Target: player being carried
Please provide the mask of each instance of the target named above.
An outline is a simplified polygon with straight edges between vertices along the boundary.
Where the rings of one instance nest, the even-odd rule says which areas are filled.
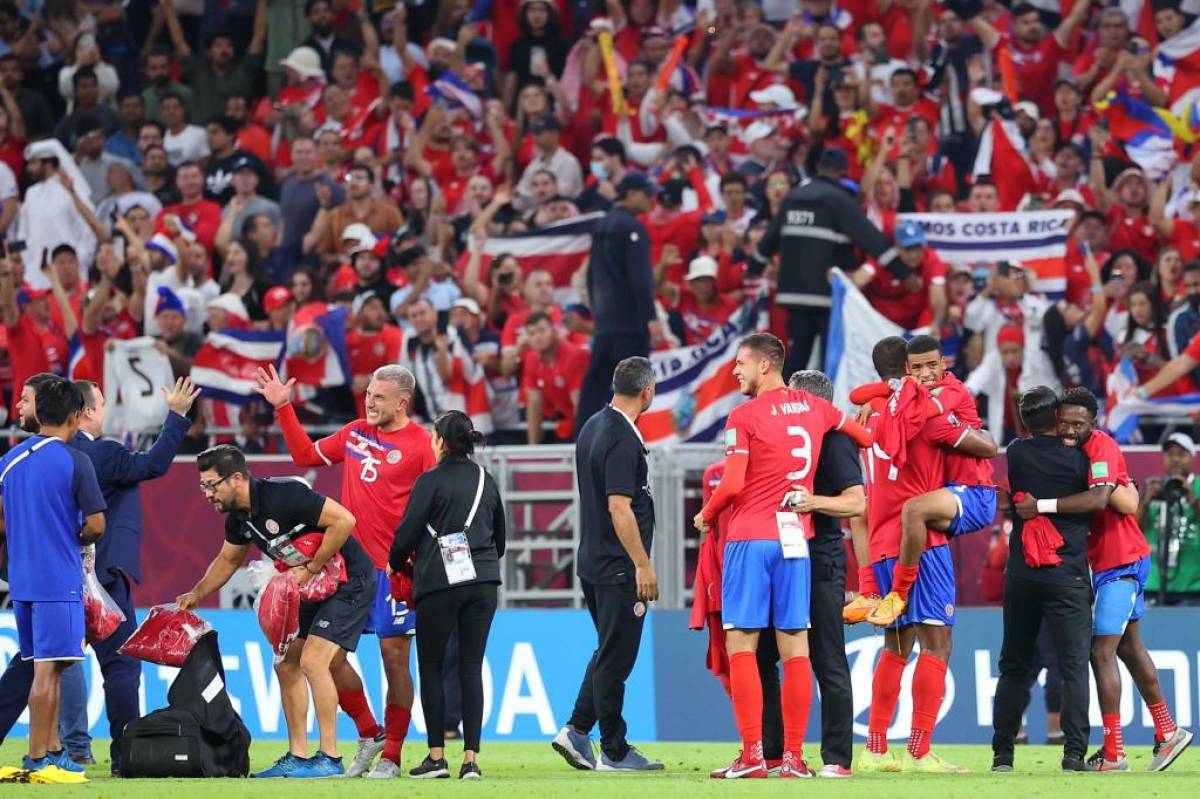
[[[361,744],[345,776],[354,778],[369,770],[376,755],[383,755],[368,776],[375,779],[400,776],[400,754],[410,721],[414,692],[409,666],[411,640],[415,630],[415,615],[405,598],[395,597],[386,570],[390,548],[416,478],[435,464],[429,432],[409,418],[407,410],[415,391],[415,379],[410,371],[398,365],[386,365],[374,371],[365,393],[366,418],[353,421],[334,434],[313,442],[305,431],[290,402],[294,379],[282,384],[274,368],[258,371],[256,391],[273,405],[294,465],[317,466],[347,462],[342,474],[341,502],[357,519],[353,536],[361,543],[377,569],[375,595],[366,630],[378,635],[387,688],[385,726],[381,729],[369,707],[360,677],[342,654],[332,665],[340,705],[355,722]]]
[[[1089,459],[1089,489],[1105,485],[1114,487],[1106,508],[1093,516],[1086,554],[1093,574],[1094,614],[1091,659],[1103,724],[1104,745],[1086,761],[1090,771],[1129,771],[1129,764],[1125,756],[1120,719],[1121,681],[1116,659],[1124,662],[1153,718],[1156,744],[1148,771],[1162,771],[1169,767],[1192,741],[1193,733],[1177,725],[1165,703],[1156,668],[1140,636],[1140,620],[1144,614],[1145,588],[1151,565],[1150,548],[1136,518],[1138,496],[1130,483],[1123,453],[1110,436],[1094,427],[1098,408],[1096,397],[1085,388],[1072,388],[1063,393],[1058,410],[1058,434],[1064,445],[1080,447]],[[1037,499],[1027,498],[1016,507],[1025,519],[1038,515]]]
[[[906,500],[901,515],[902,536],[899,553],[891,578],[891,589],[883,600],[871,573],[860,584],[859,596],[846,607],[843,617],[849,624],[866,620],[878,626],[887,627],[904,613],[913,584],[919,573],[921,556],[926,547],[927,531],[931,529],[944,533],[949,538],[983,529],[992,523],[996,513],[996,491],[990,459],[999,451],[991,437],[981,431],[982,424],[972,395],[954,375],[947,372],[939,341],[931,336],[919,335],[910,340],[906,347],[906,373],[924,389],[934,417],[924,424],[922,435],[932,435],[946,451],[945,485]],[[851,401],[861,405],[891,392],[887,383],[872,383],[851,392]],[[968,435],[973,429],[979,435]]]
[[[953,564],[945,532],[932,528],[922,539],[921,568],[915,579],[906,611],[887,627],[896,633],[884,635],[884,649],[874,671],[867,746],[854,763],[854,771],[958,773],[966,770],[944,761],[930,750],[931,737],[943,699],[954,617],[955,587]],[[872,406],[866,427],[878,443],[864,451],[867,509],[866,558],[878,584],[890,587],[902,541],[902,510],[909,499],[937,490],[945,480],[945,444],[953,443],[963,452],[982,454],[995,448],[989,437],[973,429],[956,427],[934,406],[931,410],[926,393],[915,381],[903,379],[907,371],[906,341],[899,337],[887,337],[876,344],[871,355],[878,374],[898,388],[887,402]],[[912,682],[913,709],[911,731],[904,760],[897,760],[888,752],[886,736],[899,696],[901,678],[916,640],[922,645]],[[861,525],[853,525],[857,554],[864,551]]]
[[[722,581],[722,623],[727,632],[730,684],[734,713],[742,742],[742,752],[723,776],[730,779],[767,777],[762,745],[763,696],[756,656],[760,631],[773,625],[783,668],[782,698],[784,750],[780,777],[812,777],[801,753],[812,699],[812,674],[808,656],[809,601],[811,576],[807,542],[812,530],[809,515],[781,511],[781,502],[795,485],[811,491],[824,435],[828,430],[841,430],[862,447],[872,443],[863,428],[827,402],[808,393],[786,387],[782,374],[785,352],[781,340],[769,334],[755,333],[741,339],[733,369],[742,393],[754,398],[731,412],[725,430],[726,459],[723,480],[693,522],[703,534],[727,505],[731,507],[725,545]]]

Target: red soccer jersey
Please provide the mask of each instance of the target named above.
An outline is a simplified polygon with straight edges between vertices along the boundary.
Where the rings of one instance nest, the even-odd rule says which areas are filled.
[[[404,339],[403,333],[397,326],[386,324],[379,331],[368,333],[356,328],[346,333],[346,343],[352,375],[356,377],[371,374],[378,368],[387,364],[398,363]],[[353,390],[358,415],[365,415],[365,392]]]
[[[731,502],[726,541],[777,540],[779,536],[776,515],[783,497],[796,485],[802,485],[811,492],[824,434],[833,429],[840,429],[846,420],[845,414],[823,400],[807,393],[784,387],[764,393],[738,407],[729,415],[725,431],[726,457],[736,454],[749,455],[744,488]],[[806,526],[811,528],[811,522],[805,519]]]
[[[576,404],[571,395],[581,390],[590,357],[589,353],[565,341],[560,341],[551,361],[547,362],[534,349],[527,350],[523,355],[521,386],[522,390],[536,389],[542,394],[544,418],[560,420],[555,433],[561,441],[569,441],[574,433]]]
[[[905,465],[897,470],[878,446],[863,450],[864,472],[867,509],[869,558],[872,563],[898,557],[902,535],[901,511],[905,502],[912,497],[939,489],[943,485],[945,462],[943,450],[922,435],[907,441]],[[873,437],[878,435],[880,427],[887,422],[884,412],[876,412],[868,421],[867,426]],[[927,534],[926,549],[946,543],[945,534],[930,528]]]
[[[1097,573],[1136,562],[1150,553],[1150,548],[1135,516],[1120,514],[1106,506],[1102,512],[1093,515],[1087,549],[1088,559],[1093,572]],[[1115,486],[1127,485],[1129,481],[1126,463],[1122,452],[1114,440],[1104,432],[1095,430],[1084,443],[1082,449],[1089,459],[1089,488],[1107,485]]]
[[[982,429],[982,424],[974,397],[961,381],[952,374],[947,373],[939,385],[930,392],[931,398],[942,410],[942,414],[926,422],[923,433],[936,443],[947,447],[945,476],[948,483],[957,483],[968,486],[994,486],[992,466],[990,460],[971,456],[957,451],[968,429]]]
[[[361,418],[348,424],[339,431],[314,443],[309,441],[289,404],[278,413],[294,463],[305,465],[344,463],[340,502],[356,517],[355,536],[363,546],[377,569],[386,569],[389,552],[400,520],[403,516],[413,484],[419,475],[435,465],[430,433],[412,420],[401,429],[384,433]],[[292,445],[306,442],[308,447]]]
[[[929,324],[932,317],[930,285],[946,285],[946,265],[931,248],[925,247],[922,265],[916,273],[922,280],[921,286],[914,291],[908,289],[893,273],[872,261],[875,274],[864,289],[864,293],[873,307],[888,319],[906,329],[912,329]]]
[[[1004,37],[1009,45],[1020,96],[1035,102],[1042,115],[1048,116],[1055,112],[1054,97],[1054,84],[1064,52],[1056,37],[1051,32],[1036,44],[1028,46],[1007,36]]]
[[[1160,246],[1159,235],[1146,214],[1130,215],[1120,205],[1114,205],[1109,211],[1109,249],[1114,252],[1123,249],[1132,249],[1150,264],[1155,261]]]

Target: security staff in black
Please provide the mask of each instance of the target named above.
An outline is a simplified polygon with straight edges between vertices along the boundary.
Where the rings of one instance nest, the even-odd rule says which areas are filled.
[[[1088,487],[1088,458],[1078,448],[1064,446],[1056,435],[1058,398],[1052,389],[1040,385],[1022,394],[1019,406],[1020,417],[1032,436],[1011,442],[1007,451],[1009,478],[1014,498],[1020,493],[1027,495],[1014,503],[1015,513],[1004,589],[1003,638],[994,704],[993,771],[1012,771],[1015,741],[1026,701],[1025,692],[1038,667],[1036,644],[1041,625],[1049,625],[1063,678],[1061,724],[1065,739],[1062,766],[1063,771],[1086,771],[1084,757],[1090,731],[1088,717],[1091,622],[1091,584],[1086,552],[1091,516],[1107,506],[1112,486]],[[1043,511],[1064,542],[1056,551],[1062,564],[1033,566],[1025,560],[1027,525]]]
[[[340,553],[345,563],[346,579],[331,597],[319,602],[299,602],[299,634],[276,665],[290,748],[273,766],[252,776],[265,777],[331,777],[345,774],[337,750],[337,692],[330,667],[356,648],[375,595],[376,572],[364,549],[351,535],[356,518],[337,502],[318,494],[299,478],[252,478],[243,453],[233,445],[220,445],[204,451],[196,458],[202,492],[215,509],[226,515],[224,544],[196,586],[175,600],[183,610],[195,607],[203,598],[224,586],[242,564],[251,543],[272,559],[290,566],[287,573],[301,585],[320,572],[334,555]],[[319,731],[320,747],[313,757],[308,757],[307,724],[310,690]],[[295,540],[313,532],[321,535],[320,545],[310,557],[296,547]]]
[[[603,407],[611,395],[610,383],[614,369],[623,359],[634,356],[648,356],[651,348],[662,336],[662,327],[656,316],[649,232],[636,216],[649,211],[657,188],[651,180],[641,173],[630,172],[623,177],[616,187],[618,198],[614,206],[597,224],[593,233],[587,276],[587,292],[595,327],[588,370],[582,388],[576,415],[575,430],[581,430],[585,422]]]
[[[597,631],[598,644],[586,668],[571,717],[551,744],[574,768],[630,771],[663,769],[662,764],[650,761],[626,741],[626,724],[622,716],[625,682],[635,665],[648,603],[658,597],[657,579],[650,559],[655,513],[649,487],[645,445],[635,421],[651,405],[656,379],[649,359],[634,356],[619,363],[612,377],[613,401],[584,424],[576,444],[576,469],[580,502],[580,542],[575,564],[587,607]],[[597,763],[589,731],[599,722],[602,753]]]
[[[787,309],[789,346],[783,374],[788,375],[807,366],[816,340],[820,336],[823,347],[830,320],[831,295],[828,273],[833,266],[844,269],[856,267],[855,244],[902,280],[910,273],[889,241],[861,211],[854,198],[839,182],[845,178],[848,163],[846,153],[838,147],[825,148],[818,162],[816,177],[803,182],[789,194],[748,263],[749,272],[761,275],[777,252],[781,256],[776,302]],[[824,363],[824,351],[820,359]]]
[[[413,586],[416,611],[421,620],[416,633],[421,696],[430,753],[409,775],[417,779],[450,777],[444,750],[445,702],[443,671],[448,640],[454,635],[458,645],[458,677],[461,688],[464,753],[459,779],[481,779],[478,762],[484,702],[482,668],[488,635],[497,605],[497,588],[501,583],[500,559],[505,551],[506,527],[503,503],[493,477],[470,457],[483,438],[462,411],[446,411],[434,421],[432,443],[439,464],[417,478],[389,554],[389,572],[399,571],[411,554],[415,553]]]

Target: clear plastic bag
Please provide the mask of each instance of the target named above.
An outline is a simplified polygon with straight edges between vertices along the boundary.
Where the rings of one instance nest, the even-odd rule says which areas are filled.
[[[192,612],[181,610],[175,602],[152,607],[146,618],[119,650],[120,654],[161,665],[181,667],[198,640],[213,629],[211,624]]]
[[[94,646],[104,641],[114,634],[126,618],[124,613],[101,584],[93,568],[85,568],[83,579],[83,599],[85,614],[86,643]]]

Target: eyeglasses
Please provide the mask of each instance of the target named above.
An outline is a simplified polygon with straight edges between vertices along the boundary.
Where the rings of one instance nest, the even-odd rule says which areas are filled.
[[[232,474],[213,482],[200,482],[199,487],[203,494],[207,494],[214,493],[220,485],[232,477]]]

